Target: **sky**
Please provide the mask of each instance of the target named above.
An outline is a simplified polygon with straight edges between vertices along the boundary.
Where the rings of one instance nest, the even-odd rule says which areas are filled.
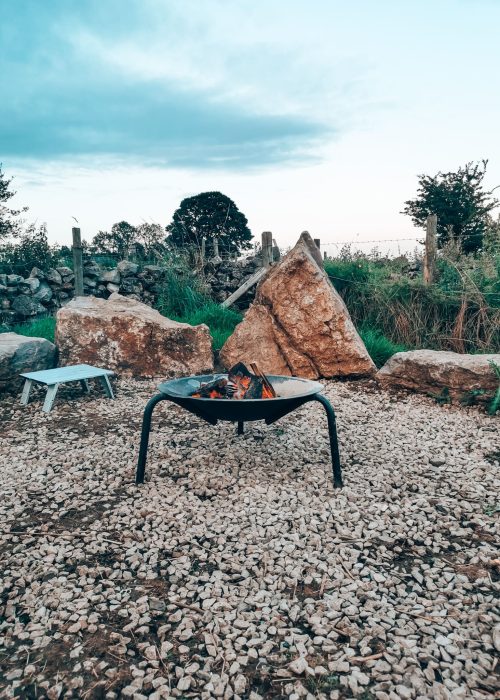
[[[500,185],[500,53],[498,49],[499,0],[119,0],[0,0],[0,161],[6,174],[15,176],[16,204],[30,206],[28,219],[47,223],[50,242],[69,243],[76,218],[86,240],[118,221],[168,223],[183,197],[217,189],[232,198],[247,218],[255,237],[270,229],[281,247],[291,246],[302,230],[309,230],[329,253],[335,253],[346,240],[365,251],[376,245],[383,253],[412,251],[422,234],[401,211],[406,200],[416,195],[417,174],[454,170],[469,161],[489,158],[486,186]]]

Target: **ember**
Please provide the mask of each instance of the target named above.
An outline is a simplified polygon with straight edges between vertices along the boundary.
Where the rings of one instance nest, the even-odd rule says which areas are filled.
[[[250,364],[254,373],[251,373],[243,363],[239,362],[230,369],[227,378],[222,377],[202,385],[190,395],[195,398],[234,399],[240,400],[243,399],[260,399],[275,398],[276,394],[271,384],[267,378],[259,369],[256,364]]]

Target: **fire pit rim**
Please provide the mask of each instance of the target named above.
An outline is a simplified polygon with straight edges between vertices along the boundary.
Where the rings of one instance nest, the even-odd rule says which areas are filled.
[[[190,380],[210,382],[218,378],[227,378],[227,373],[212,373],[214,374],[197,375],[193,375],[171,379],[158,385],[158,388],[161,393],[174,398],[187,399],[198,402],[208,402],[213,404],[213,402],[230,404],[241,403],[248,404],[265,402],[266,404],[270,402],[293,400],[316,394],[322,391],[324,387],[320,382],[300,377],[281,375],[266,375],[270,382],[277,381],[278,385],[285,381],[291,381],[304,384],[305,391],[287,396],[280,396],[265,398],[243,399],[240,401],[230,398],[220,398],[198,397],[190,396],[189,394],[172,391],[175,384],[185,384]],[[274,389],[278,389],[277,385]]]

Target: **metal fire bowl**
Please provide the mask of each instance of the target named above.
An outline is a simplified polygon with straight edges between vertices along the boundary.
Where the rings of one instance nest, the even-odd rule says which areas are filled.
[[[217,420],[236,421],[241,422],[261,420],[273,422],[311,399],[311,396],[319,393],[323,387],[319,382],[294,377],[274,375],[267,376],[277,394],[277,398],[255,399],[228,399],[196,398],[189,395],[199,388],[200,384],[223,378],[227,378],[227,374],[210,374],[170,380],[158,386],[160,392],[173,402],[198,415],[214,425]]]

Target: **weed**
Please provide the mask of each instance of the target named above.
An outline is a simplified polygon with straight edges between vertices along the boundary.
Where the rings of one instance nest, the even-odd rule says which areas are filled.
[[[56,320],[54,316],[46,316],[25,323],[14,325],[9,331],[26,336],[44,338],[54,343]]]
[[[398,352],[402,352],[408,349],[405,345],[395,343],[385,336],[379,330],[365,327],[360,329],[360,335],[366,347],[369,354],[377,367],[378,368],[382,367],[392,355]]]
[[[500,408],[500,366],[493,361],[491,359],[489,363],[498,380],[498,386],[495,394],[488,408],[488,413],[493,416]]]

